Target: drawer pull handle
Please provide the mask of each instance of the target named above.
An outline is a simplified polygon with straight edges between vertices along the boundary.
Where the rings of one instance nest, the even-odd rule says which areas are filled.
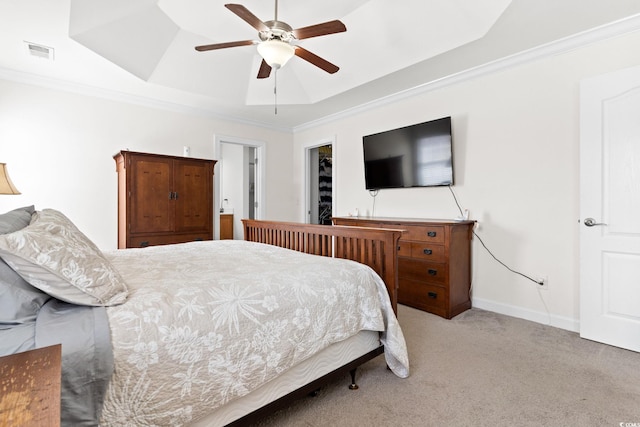
[[[433,251],[430,249],[424,249],[423,252],[426,255],[432,255]]]
[[[432,276],[436,276],[437,274],[437,270],[433,269],[428,269],[428,274]]]
[[[427,236],[430,237],[436,237],[436,234],[438,234],[434,231],[429,231],[428,233],[427,231]]]
[[[435,292],[428,292],[428,297],[432,299],[436,299],[437,297],[437,293]]]

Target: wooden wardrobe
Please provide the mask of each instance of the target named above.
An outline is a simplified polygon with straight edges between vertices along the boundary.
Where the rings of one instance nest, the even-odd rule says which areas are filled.
[[[178,243],[200,240],[213,240],[213,180],[215,160],[198,159],[127,151],[122,151],[114,156],[118,178],[118,248],[129,248]]]

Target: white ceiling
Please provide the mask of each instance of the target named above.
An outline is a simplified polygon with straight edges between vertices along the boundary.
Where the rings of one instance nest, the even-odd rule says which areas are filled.
[[[70,34],[71,38],[146,81],[222,100],[227,99],[242,100],[248,105],[274,105],[274,79],[256,79],[260,59],[255,46],[236,47],[223,51],[196,52],[194,46],[231,41],[257,39],[257,31],[223,6],[225,1],[195,0],[187,4],[180,0],[129,0],[115,3],[102,0],[71,0]],[[331,75],[298,58],[291,61],[278,73],[278,103],[297,105],[313,104],[480,38],[489,30],[511,0],[459,1],[406,1],[403,8],[387,0],[326,0],[302,7],[298,0],[280,0],[279,5],[279,19],[297,28],[337,19],[343,20],[349,31],[343,33],[303,40],[298,44],[342,67],[339,75]],[[243,5],[264,22],[274,19],[274,0],[244,0]],[[406,14],[407,6],[411,7],[412,13]],[[384,61],[380,57],[380,52],[384,52]]]
[[[196,45],[257,38],[257,31],[225,7],[224,0],[0,0],[0,78],[61,87],[71,90],[177,108],[187,108],[207,114],[283,129],[294,129],[384,98],[407,92],[447,77],[563,40],[614,24],[626,31],[636,30],[640,5],[638,0],[405,0],[394,2],[386,0],[325,0],[321,1],[279,0],[278,19],[298,28],[338,18],[346,25],[348,32],[301,40],[300,45],[340,67],[336,74],[328,74],[296,56],[277,73],[277,111],[275,115],[274,72],[269,79],[256,79],[260,58],[254,45],[206,52],[195,52]],[[273,0],[236,0],[264,22],[275,18]],[[29,55],[25,41],[55,48],[55,60],[49,61]]]

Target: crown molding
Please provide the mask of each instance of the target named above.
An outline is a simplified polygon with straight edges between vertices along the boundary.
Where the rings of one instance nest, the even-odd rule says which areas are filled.
[[[560,54],[592,44],[640,30],[640,14],[638,14],[555,41],[450,75],[424,83],[418,86],[399,92],[293,127],[277,126],[262,122],[243,119],[236,116],[226,115],[215,109],[197,107],[140,96],[42,76],[30,73],[26,73],[0,67],[0,79],[83,95],[136,105],[210,118],[287,133],[295,133],[304,131],[390,104],[431,91],[548,57]]]
[[[292,132],[291,128],[274,126],[261,122],[253,121],[221,113],[213,109],[202,108],[160,100],[148,97],[130,94],[110,89],[105,89],[83,84],[43,76],[0,67],[0,79],[66,92],[86,96],[93,97],[135,105],[179,113],[217,119],[230,122],[288,133]]]
[[[555,41],[465,70],[460,72],[427,82],[415,87],[323,117],[317,120],[311,121],[293,128],[294,133],[304,131],[377,108],[392,104],[411,97],[503,70],[515,67],[541,59],[561,54],[599,42],[640,30],[640,14],[638,14]]]

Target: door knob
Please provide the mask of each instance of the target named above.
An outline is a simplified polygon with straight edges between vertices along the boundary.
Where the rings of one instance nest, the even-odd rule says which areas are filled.
[[[586,218],[584,221],[585,226],[591,227],[595,226],[606,225],[608,225],[604,223],[600,223],[596,222],[596,220],[592,218]]]

